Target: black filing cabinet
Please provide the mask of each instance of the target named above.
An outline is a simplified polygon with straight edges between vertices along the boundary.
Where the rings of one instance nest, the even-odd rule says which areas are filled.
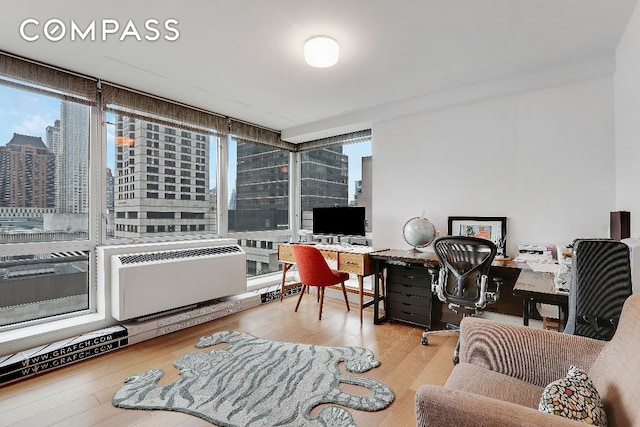
[[[396,320],[422,326],[426,328],[431,328],[433,323],[438,322],[441,316],[441,303],[434,303],[431,288],[431,275],[428,269],[423,266],[419,266],[401,263],[387,262],[386,295],[386,319],[391,320]]]

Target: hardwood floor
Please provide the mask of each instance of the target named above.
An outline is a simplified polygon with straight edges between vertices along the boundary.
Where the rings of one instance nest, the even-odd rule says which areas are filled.
[[[195,351],[194,344],[200,336],[223,330],[238,330],[260,337],[276,340],[338,346],[357,346],[369,348],[381,362],[380,366],[362,375],[382,381],[394,390],[395,400],[385,411],[369,412],[350,410],[357,424],[364,426],[415,426],[414,409],[415,390],[422,384],[443,384],[452,369],[451,357],[457,340],[457,334],[430,336],[430,346],[421,345],[422,328],[396,322],[373,326],[371,307],[365,310],[364,324],[360,325],[357,306],[347,313],[343,301],[326,299],[321,321],[317,320],[317,304],[312,296],[305,296],[300,306],[298,313],[294,313],[296,298],[288,298],[283,302],[274,302],[211,322],[140,343],[19,382],[0,387],[0,426],[7,426],[182,426],[206,426],[211,424],[194,416],[168,411],[128,410],[112,407],[111,398],[127,376],[158,367],[165,372],[159,384],[165,384],[175,381],[178,375],[172,363],[182,355]]]

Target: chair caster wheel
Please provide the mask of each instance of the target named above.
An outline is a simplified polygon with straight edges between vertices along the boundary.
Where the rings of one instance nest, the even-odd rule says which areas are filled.
[[[426,345],[424,346],[428,345],[428,341],[427,337],[422,337],[421,343],[423,344],[421,345]]]
[[[453,360],[453,364],[456,365],[459,363],[459,358],[458,356],[454,356]]]

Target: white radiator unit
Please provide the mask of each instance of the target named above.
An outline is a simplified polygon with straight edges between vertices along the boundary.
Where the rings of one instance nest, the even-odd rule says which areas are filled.
[[[170,250],[111,255],[111,266],[112,317],[120,321],[149,315],[235,294],[246,292],[246,255],[238,245],[216,245],[208,247],[174,249]]]

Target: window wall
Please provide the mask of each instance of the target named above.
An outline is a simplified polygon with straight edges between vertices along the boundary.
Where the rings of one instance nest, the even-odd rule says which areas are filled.
[[[239,244],[247,254],[247,275],[252,282],[261,283],[279,280],[280,275],[270,276],[280,271],[282,267],[277,258],[278,244],[291,241],[289,222],[290,151],[291,146],[280,141],[278,132],[263,130],[259,132],[243,123],[232,122],[228,142],[228,161],[227,166],[228,188],[227,195],[228,229],[229,235],[237,239]]]
[[[304,233],[310,233],[313,228],[313,208],[341,206],[359,206],[365,208],[365,228],[367,235],[371,236],[372,229],[370,220],[372,207],[371,190],[371,170],[372,152],[370,132],[359,132],[309,144],[312,148],[301,151],[301,175],[300,190],[301,222],[300,226]],[[313,148],[314,145],[322,145],[318,148]]]
[[[315,206],[364,205],[370,209],[370,175],[366,171],[371,158],[370,132],[296,145],[280,140],[280,133],[108,83],[0,53],[0,257],[0,331],[85,314],[97,313],[105,290],[98,286],[95,255],[97,246],[177,240],[215,236],[235,238],[247,254],[247,276],[250,283],[279,282],[281,266],[277,259],[277,244],[299,239],[299,229],[311,229],[308,215]]]
[[[58,91],[34,82],[38,78],[22,80],[11,74],[0,76],[0,329],[20,324],[28,324],[57,316],[67,316],[90,311],[92,303],[89,268],[93,245],[90,226],[90,211],[93,205],[89,186],[91,169],[89,152],[94,110],[92,101],[81,94]]]

